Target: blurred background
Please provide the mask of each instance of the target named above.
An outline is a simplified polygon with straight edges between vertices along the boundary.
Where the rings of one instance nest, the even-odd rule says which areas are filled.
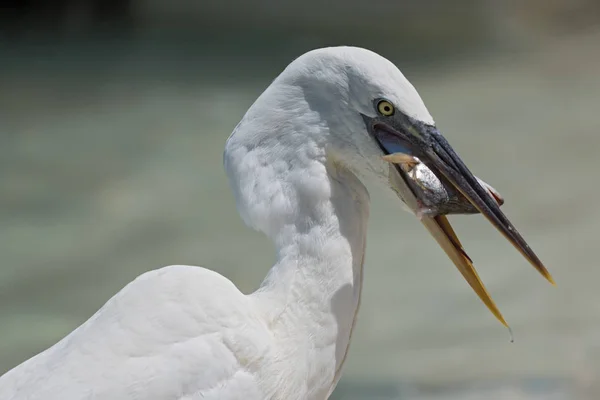
[[[382,193],[372,191],[372,207],[362,306],[345,372],[333,399],[470,400],[597,399],[600,395],[600,266],[598,261],[600,210],[594,205],[600,194],[596,176],[600,169],[600,3],[596,0],[288,0],[54,0],[8,0],[0,8],[0,374],[51,345],[91,316],[106,300],[142,272],[172,264],[202,265],[228,276],[246,293],[256,289],[275,258],[270,242],[242,225],[221,164],[225,140],[256,97],[291,60],[314,47],[345,44],[369,47],[396,63],[419,91],[446,137],[476,174],[500,191],[506,200],[505,211],[552,272],[559,286],[551,288],[481,216],[453,217],[452,222],[514,332],[515,342],[479,301],[419,222]]]

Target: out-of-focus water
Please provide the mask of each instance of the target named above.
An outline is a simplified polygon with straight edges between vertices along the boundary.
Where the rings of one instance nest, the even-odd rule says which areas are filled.
[[[345,399],[577,399],[596,398],[600,392],[600,274],[598,262],[600,211],[596,205],[600,190],[595,177],[600,170],[600,53],[597,49],[600,34],[549,43],[530,53],[507,54],[420,69],[413,66],[404,70],[425,100],[438,125],[475,174],[497,188],[506,199],[504,210],[555,276],[558,286],[550,287],[483,217],[475,216],[451,218],[461,238],[515,334],[514,344],[505,329],[494,320],[416,219],[402,210],[394,199],[373,190],[363,302],[345,373],[336,396]],[[221,163],[224,141],[251,103],[285,64],[265,67],[262,73],[246,73],[244,60],[227,59],[227,67],[217,70],[197,58],[185,68],[151,49],[107,52],[100,57],[92,48],[74,57],[33,47],[30,65],[23,56],[6,67],[0,86],[0,373],[51,345],[80,324],[127,283],[142,272],[170,264],[201,265],[222,272],[247,293],[257,287],[273,260],[273,249],[266,239],[246,228],[238,217]],[[402,55],[386,54],[402,67]]]

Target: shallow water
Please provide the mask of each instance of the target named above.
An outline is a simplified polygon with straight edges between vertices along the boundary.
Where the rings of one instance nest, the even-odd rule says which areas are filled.
[[[600,292],[596,286],[600,276],[597,258],[600,211],[594,204],[600,193],[595,177],[600,167],[599,149],[600,59],[597,34],[551,43],[526,54],[508,54],[458,61],[427,69],[403,69],[424,98],[439,127],[475,174],[499,190],[506,200],[504,210],[552,272],[559,286],[551,288],[481,216],[452,217],[462,241],[515,333],[515,343],[479,301],[415,218],[402,211],[394,198],[373,190],[362,307],[345,374],[335,396],[346,399],[588,399],[600,395]],[[202,265],[225,274],[247,293],[257,286],[273,261],[273,251],[266,239],[244,227],[237,214],[221,163],[223,143],[248,106],[271,80],[273,65],[239,76],[230,65],[213,81],[214,68],[194,59],[185,69],[156,52],[138,46],[136,51],[107,51],[97,63],[92,52],[66,56],[57,50],[39,58],[39,48],[14,56],[0,82],[0,338],[0,371],[4,371],[57,341],[87,318],[111,296],[141,272],[171,264]],[[402,66],[401,57],[388,55]]]

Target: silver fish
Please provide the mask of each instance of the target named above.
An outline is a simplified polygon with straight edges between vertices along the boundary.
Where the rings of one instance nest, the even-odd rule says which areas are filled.
[[[431,216],[453,214],[475,214],[479,212],[473,204],[451,185],[444,185],[442,181],[424,164],[419,162],[411,168],[404,163],[403,169],[406,174],[410,186],[422,203],[423,209]],[[487,190],[499,206],[504,205],[504,199],[493,187],[479,178],[475,177],[479,182],[483,188]]]
[[[423,163],[417,157],[394,154],[389,156],[383,157],[388,161],[397,164],[400,172],[408,185],[417,198],[419,207],[417,211],[418,216],[425,215],[432,217],[439,215],[464,214],[475,214],[479,213],[476,207],[457,190],[453,185],[445,184]],[[504,204],[504,200],[500,193],[489,184],[477,177],[478,181],[488,192],[500,207]]]

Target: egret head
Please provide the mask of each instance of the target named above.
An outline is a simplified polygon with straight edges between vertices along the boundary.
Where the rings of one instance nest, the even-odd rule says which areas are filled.
[[[395,65],[383,57],[369,50],[352,47],[335,47],[313,50],[294,60],[275,80],[250,109],[240,124],[254,125],[253,134],[235,139],[235,131],[230,141],[238,143],[245,140],[270,144],[274,154],[281,156],[285,151],[302,152],[301,160],[316,155],[341,163],[360,178],[379,181],[392,189],[409,208],[417,214],[469,283],[494,314],[503,322],[503,318],[491,300],[454,232],[444,216],[437,213],[419,216],[418,211],[423,199],[414,180],[410,180],[402,164],[417,161],[436,177],[443,187],[460,195],[469,206],[483,215],[548,279],[552,279],[540,260],[500,209],[501,201],[474,176],[437,128],[433,119],[416,90]],[[255,145],[247,141],[246,148]]]
[[[402,115],[429,126],[435,125],[433,119],[416,90],[395,65],[385,58],[369,50],[353,47],[333,47],[314,50],[304,54],[290,64],[274,82],[274,87],[287,88],[289,96],[306,105],[310,112],[319,123],[322,135],[328,136],[326,144],[328,156],[337,159],[362,178],[375,179],[386,184],[388,183],[388,163],[382,160],[382,146],[376,139],[373,128],[375,121],[391,123]],[[402,150],[390,142],[388,152],[397,152]]]

